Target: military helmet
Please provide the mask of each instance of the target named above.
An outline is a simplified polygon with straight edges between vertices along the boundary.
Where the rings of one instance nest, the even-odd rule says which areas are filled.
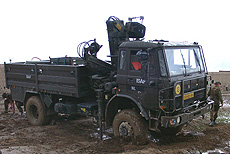
[[[11,97],[10,96],[10,94],[6,92],[2,94],[2,97],[3,99]]]
[[[215,85],[220,84],[221,86],[221,82],[218,81],[214,83]]]
[[[3,100],[5,98],[7,98],[7,93],[3,93],[2,96]]]

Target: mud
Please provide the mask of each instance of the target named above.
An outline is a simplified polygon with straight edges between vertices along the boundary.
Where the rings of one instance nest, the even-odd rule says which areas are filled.
[[[58,116],[57,121],[45,126],[31,126],[28,122],[25,115],[20,115],[18,111],[14,114],[11,112],[7,113],[3,113],[3,101],[0,102],[0,150],[3,154],[7,153],[76,153],[119,153],[130,154],[159,153],[159,154],[172,153],[184,154],[191,153],[200,153],[221,152],[230,153],[230,121],[229,117],[230,109],[229,96],[225,96],[225,103],[224,107],[220,109],[220,116],[218,119],[219,124],[209,128],[209,114],[206,115],[204,119],[200,118],[194,120],[182,129],[181,133],[178,133],[177,136],[163,136],[157,133],[149,132],[148,136],[149,140],[147,144],[139,146],[133,144],[113,137],[113,133],[111,128],[106,128],[103,137],[103,141],[99,141],[99,131],[98,126],[94,123],[92,119],[82,116],[72,117]]]

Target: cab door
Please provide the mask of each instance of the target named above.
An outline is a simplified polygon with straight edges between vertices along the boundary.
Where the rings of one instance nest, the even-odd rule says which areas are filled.
[[[138,54],[138,52],[143,51],[140,49],[138,50],[130,50],[129,60],[128,62],[127,87],[127,91],[129,95],[130,95],[141,102],[144,102],[145,97],[145,90],[147,85],[148,85],[147,70],[146,72],[142,71],[147,68],[148,62],[143,63],[143,62]]]
[[[127,88],[127,92],[133,97],[137,99],[141,102],[144,107],[150,108],[154,108],[156,107],[158,102],[157,101],[158,96],[157,91],[158,79],[159,81],[157,70],[158,70],[157,59],[157,55],[154,50],[148,51],[148,52],[144,50],[130,50],[130,56],[128,64]],[[138,52],[142,52],[147,53],[147,57],[143,61],[143,59]]]
[[[127,91],[127,80],[128,64],[128,56],[129,52],[125,49],[121,49],[121,51],[119,53],[118,65],[117,68],[118,66],[117,78],[116,80],[118,85],[119,91],[119,93],[121,93],[125,94]]]

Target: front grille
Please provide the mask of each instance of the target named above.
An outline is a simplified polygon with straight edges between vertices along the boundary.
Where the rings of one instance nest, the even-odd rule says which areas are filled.
[[[202,89],[202,90],[194,92],[194,97],[186,100],[184,100],[184,107],[187,107],[193,104],[194,104],[195,101],[199,100],[201,100],[199,101],[204,100],[205,93],[205,89]]]
[[[203,77],[201,78],[189,80],[186,80],[178,82],[175,83],[173,87],[162,89],[159,93],[159,106],[163,106],[165,107],[164,111],[171,112],[177,110],[177,111],[183,108],[191,107],[195,105],[196,105],[196,101],[198,103],[204,101],[206,97],[205,78]],[[181,85],[182,89],[181,87],[182,92],[176,93],[175,89],[176,85]]]
[[[198,78],[200,79],[188,80],[184,81],[184,93],[186,93],[190,91],[195,90],[202,88],[206,87],[205,86],[205,84],[204,80],[205,82],[204,78]]]

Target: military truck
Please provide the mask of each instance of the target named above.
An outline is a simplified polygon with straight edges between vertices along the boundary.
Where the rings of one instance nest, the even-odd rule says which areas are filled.
[[[97,58],[97,54],[102,46],[97,43],[95,39],[80,43],[77,48],[78,57],[68,57],[50,58],[49,60],[37,61],[30,61],[5,64],[5,75],[7,87],[11,89],[13,100],[23,103],[25,108],[28,121],[33,125],[44,125],[49,123],[52,116],[58,113],[69,114],[83,114],[96,117],[99,121],[100,129],[102,132],[102,123],[113,128],[114,136],[145,140],[147,135],[147,130],[160,131],[167,135],[175,134],[180,131],[183,126],[198,117],[210,111],[211,103],[207,101],[207,82],[209,78],[202,48],[198,43],[176,42],[171,42],[163,40],[156,40],[144,41],[146,27],[141,22],[134,22],[131,17],[127,23],[114,16],[110,16],[106,22],[107,27],[111,61],[107,62],[101,60]],[[143,16],[139,18],[143,21]]]

